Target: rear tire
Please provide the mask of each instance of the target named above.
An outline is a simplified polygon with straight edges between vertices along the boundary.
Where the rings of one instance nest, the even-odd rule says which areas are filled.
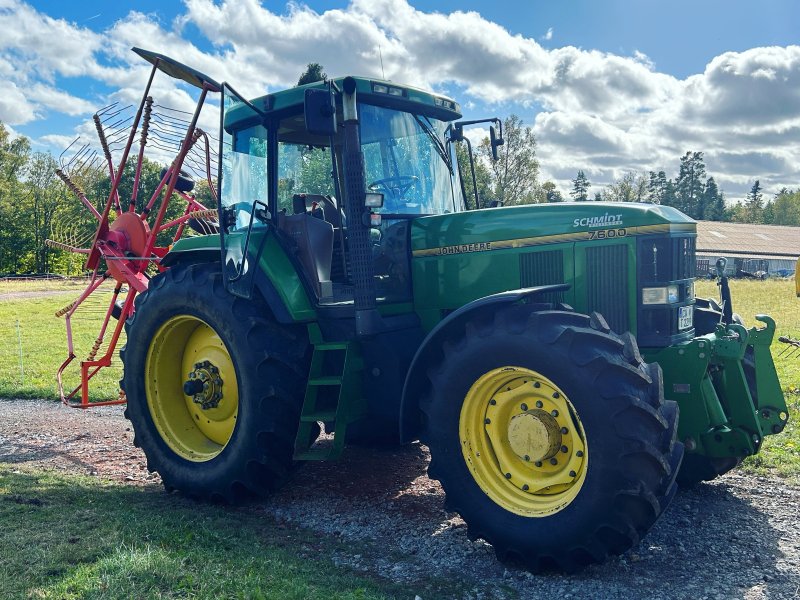
[[[218,265],[174,266],[151,280],[149,290],[136,298],[136,310],[126,323],[127,343],[121,354],[125,372],[121,384],[128,400],[126,415],[134,426],[135,442],[146,454],[148,469],[159,473],[166,488],[194,497],[235,503],[253,495],[264,495],[282,483],[290,470],[308,364],[308,345],[302,331],[281,326],[268,317],[269,311],[262,302],[234,297],[225,290]],[[199,394],[191,398],[182,387],[190,372],[205,381],[206,360],[221,374],[221,400]],[[218,400],[217,406],[202,407],[195,399]]]
[[[648,531],[676,493],[675,477],[683,454],[683,445],[677,441],[677,404],[663,400],[660,366],[643,364],[632,336],[616,336],[601,318],[554,310],[533,312],[526,306],[500,309],[493,318],[474,319],[444,343],[442,360],[429,370],[429,391],[422,403],[424,427],[422,439],[431,449],[429,476],[440,480],[447,495],[447,506],[464,517],[470,538],[482,538],[493,545],[499,559],[520,562],[535,571],[556,569],[571,572],[629,549]],[[534,463],[529,455],[520,456],[520,447],[537,451],[548,444],[531,445],[531,439],[544,430],[557,464],[550,469],[552,458]],[[560,482],[547,488],[551,475],[563,466]],[[541,411],[558,413],[556,429]],[[529,429],[518,435],[520,424]]]

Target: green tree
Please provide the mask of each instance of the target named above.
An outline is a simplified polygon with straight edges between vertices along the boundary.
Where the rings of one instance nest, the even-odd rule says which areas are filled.
[[[37,152],[31,157],[27,171],[26,186],[31,199],[29,217],[29,224],[33,237],[33,250],[35,257],[34,271],[41,273],[50,272],[49,258],[50,252],[44,241],[50,236],[53,217],[57,209],[65,201],[64,186],[58,180],[55,174],[57,163],[49,153]]]
[[[718,187],[713,177],[709,177],[706,182],[703,194],[704,196],[704,210],[703,219],[714,221],[722,221],[725,217],[725,206],[724,195]]]
[[[13,139],[1,121],[0,123],[0,272],[20,272],[23,267],[23,258],[34,247],[25,221],[27,210],[27,199],[22,181],[30,153],[30,142],[25,138],[20,136]]]
[[[605,188],[602,195],[604,200],[608,201],[629,202],[644,202],[647,196],[648,180],[647,175],[638,174],[632,171],[628,171],[620,178]]]
[[[504,143],[499,149],[497,161],[492,160],[489,138],[485,138],[480,144],[478,153],[490,167],[492,175],[493,197],[505,206],[536,203],[537,198],[539,162],[536,158],[536,141],[531,128],[525,126],[522,120],[516,115],[510,115],[503,123],[503,131]]]
[[[575,201],[586,201],[588,198],[588,191],[591,185],[583,170],[579,170],[575,179],[572,180],[573,184],[573,189],[570,194]]]
[[[763,197],[759,180],[755,180],[750,192],[747,194],[744,206],[745,208],[745,216],[748,223],[763,223],[764,221],[763,208],[764,210]]]
[[[549,203],[564,202],[564,198],[560,191],[557,189],[555,183],[551,181],[547,181],[542,184],[541,189],[544,196],[544,201]]]
[[[327,74],[323,71],[323,67],[318,63],[308,63],[306,70],[301,75],[298,80],[297,86],[313,83],[320,81],[327,81]]]
[[[664,200],[667,194],[668,181],[665,172],[662,170],[657,173],[650,171],[648,175],[648,179],[646,199],[647,202],[655,204],[665,204]]]
[[[770,207],[772,216],[771,223],[778,225],[800,226],[800,191],[794,191],[783,188],[768,205],[765,209],[765,213]]]
[[[702,152],[687,152],[680,160],[680,168],[678,177],[675,184],[676,190],[676,202],[674,206],[694,219],[702,219],[704,211],[704,191],[706,172]]]
[[[483,156],[477,156],[473,155],[473,160],[475,171],[475,178],[477,186],[477,194],[480,203],[480,207],[487,207],[495,199],[493,190],[492,171],[487,166]],[[456,152],[461,181],[463,185],[467,207],[471,209],[475,209],[475,187],[473,183],[468,150],[466,143],[456,143]]]

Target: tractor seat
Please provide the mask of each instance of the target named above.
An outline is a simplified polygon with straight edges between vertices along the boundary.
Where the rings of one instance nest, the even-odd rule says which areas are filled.
[[[331,273],[331,266],[333,251],[334,230],[332,225],[321,218],[317,218],[305,211],[298,214],[289,215],[282,212],[278,214],[278,227],[293,243],[304,274],[319,298],[327,297],[332,294]]]

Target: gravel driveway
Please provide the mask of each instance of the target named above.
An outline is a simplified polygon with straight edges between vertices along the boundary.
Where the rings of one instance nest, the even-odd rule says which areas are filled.
[[[332,557],[337,564],[404,583],[414,599],[415,583],[424,578],[461,582],[458,598],[602,598],[781,599],[800,598],[800,489],[775,478],[765,478],[734,473],[680,494],[642,544],[622,556],[573,576],[531,574],[498,564],[488,544],[468,541],[464,523],[457,515],[443,511],[443,493],[438,484],[426,479],[427,449],[418,444],[391,450],[349,449],[338,463],[311,463],[300,469],[286,487],[270,499],[246,509],[264,513],[289,527],[302,527],[319,535],[320,539],[346,542],[326,546],[337,549]],[[0,401],[0,463],[28,464],[52,469],[94,475],[132,485],[159,485],[159,477],[147,473],[143,454],[132,445],[132,434],[119,406],[79,411],[49,401]]]

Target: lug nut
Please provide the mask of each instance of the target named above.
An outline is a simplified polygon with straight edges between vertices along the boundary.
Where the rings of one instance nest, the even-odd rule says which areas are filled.
[[[568,433],[568,429],[566,427],[562,427],[560,431],[562,435],[566,435]]]
[[[565,445],[561,447],[561,452],[563,453],[567,453],[568,451],[568,447]]]
[[[494,398],[489,401],[490,406],[491,405],[496,405],[496,400]]]
[[[529,489],[529,488],[528,484],[524,484],[522,487],[523,492],[524,491],[528,491]]]
[[[542,467],[543,463],[541,461],[537,461],[534,463],[536,467]]]
[[[527,404],[523,403],[522,405],[521,403],[521,410],[523,411],[527,411],[528,409],[528,408]]]
[[[525,461],[530,461],[530,457],[529,455],[525,455],[524,458]]]
[[[584,456],[584,452],[582,450],[578,450],[576,453],[577,458],[578,457],[582,457]]]
[[[550,460],[550,464],[553,465],[557,465],[558,463],[557,459],[555,458],[551,458]]]
[[[552,397],[556,399],[560,397],[560,396],[559,392],[554,392],[552,396]]]
[[[538,382],[534,382],[534,387],[536,388],[540,388],[541,386],[540,382],[536,381]]]
[[[573,478],[576,477],[576,472],[574,471],[570,471],[569,474],[569,476]]]
[[[557,410],[554,410],[550,412],[553,417],[558,417],[559,415],[558,411]]]
[[[491,423],[491,419],[487,418],[485,418],[484,423],[488,425],[489,424]]]
[[[506,473],[505,475],[506,479],[511,479],[512,477],[511,473]]]
[[[536,403],[536,407],[538,408],[542,408],[543,406],[543,402],[541,401],[537,401]]]

